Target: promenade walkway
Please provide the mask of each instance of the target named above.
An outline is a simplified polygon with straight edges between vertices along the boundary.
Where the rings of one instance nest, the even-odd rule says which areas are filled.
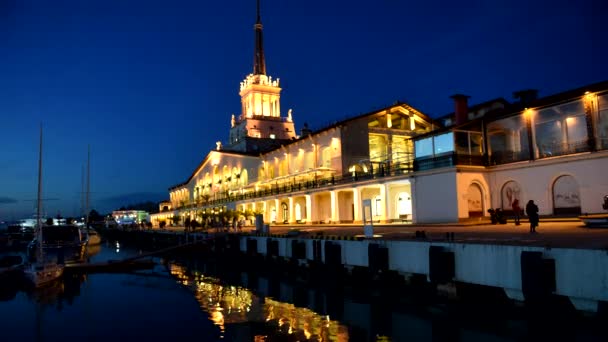
[[[374,234],[381,235],[383,239],[396,240],[416,240],[416,231],[425,231],[426,241],[447,241],[446,232],[454,233],[454,242],[538,246],[556,248],[608,249],[608,228],[587,228],[579,219],[542,219],[535,235],[529,233],[529,223],[523,219],[521,225],[517,226],[511,221],[502,225],[493,225],[486,221],[446,224],[374,224]],[[277,224],[270,226],[270,234],[285,234],[289,232],[299,231],[300,235],[307,236],[314,236],[318,235],[339,237],[360,235],[364,234],[362,224],[323,224],[311,225],[301,224],[293,225]],[[251,232],[255,230],[253,226],[246,226],[242,232]],[[183,227],[171,227],[167,230],[183,232]],[[208,232],[215,232],[213,228]]]

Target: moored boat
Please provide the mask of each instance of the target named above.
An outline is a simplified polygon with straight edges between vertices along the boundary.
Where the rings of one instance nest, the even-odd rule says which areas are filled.
[[[24,270],[25,277],[37,288],[50,283],[62,277],[64,270],[64,265],[57,262],[46,259],[42,242],[45,241],[40,216],[42,201],[42,126],[40,129],[40,145],[39,154],[38,177],[37,208],[36,237],[36,241],[41,242],[36,245],[36,257]]]
[[[608,214],[593,214],[589,215],[585,215],[579,216],[579,218],[587,227],[592,228],[608,228]]]
[[[41,249],[46,259],[60,264],[81,262],[84,260],[85,250],[87,243],[87,238],[77,226],[73,225],[41,226],[41,238],[36,238],[32,240],[28,247],[30,257],[35,258],[37,251]]]
[[[88,237],[87,242],[87,243],[89,246],[102,244],[101,243],[101,238],[97,231],[91,228],[89,228],[86,232]]]

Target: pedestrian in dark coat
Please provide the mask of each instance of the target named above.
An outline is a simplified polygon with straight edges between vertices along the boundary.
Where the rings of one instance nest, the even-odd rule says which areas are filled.
[[[512,208],[514,216],[515,225],[520,225],[520,221],[521,209],[519,203],[519,201],[516,197],[513,201],[512,206]]]
[[[538,226],[539,222],[538,207],[534,202],[533,200],[529,200],[529,201],[526,206],[526,213],[529,219],[530,225],[530,233],[536,233],[536,227]]]

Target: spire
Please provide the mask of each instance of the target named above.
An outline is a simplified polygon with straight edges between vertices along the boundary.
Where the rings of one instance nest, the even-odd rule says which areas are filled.
[[[264,54],[263,47],[263,42],[262,27],[260,12],[260,0],[257,0],[257,18],[255,26],[254,24],[255,34],[254,62],[253,75],[266,75],[266,70]]]

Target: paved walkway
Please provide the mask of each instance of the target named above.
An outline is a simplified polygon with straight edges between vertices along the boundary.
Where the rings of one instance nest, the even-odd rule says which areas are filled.
[[[427,224],[423,225],[403,224],[374,224],[374,234],[381,235],[383,239],[400,240],[415,240],[416,231],[425,231],[426,241],[447,241],[446,233],[454,232],[454,242],[479,243],[509,245],[526,245],[559,248],[608,249],[608,228],[587,228],[577,219],[542,219],[535,235],[529,233],[529,223],[523,220],[521,225],[517,226],[511,221],[502,225],[493,225],[488,222],[473,222],[453,224]],[[320,234],[326,236],[351,236],[363,234],[362,224],[339,224],[307,225],[303,224],[293,225],[280,225],[270,225],[270,234],[285,234],[291,231],[297,230],[303,235],[307,236]],[[244,232],[254,232],[254,227],[248,226],[243,229]],[[183,231],[182,227],[172,227],[168,229],[176,231]],[[208,230],[212,232],[216,230]]]

